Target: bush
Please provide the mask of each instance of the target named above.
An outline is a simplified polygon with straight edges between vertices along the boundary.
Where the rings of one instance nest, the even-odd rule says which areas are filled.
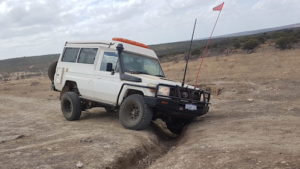
[[[277,48],[281,49],[282,50],[288,49],[292,48],[292,45],[297,42],[297,39],[295,37],[291,37],[292,36],[288,37],[281,37],[277,39],[275,43]]]
[[[260,43],[260,44],[264,44],[267,38],[262,35],[263,36],[260,36],[257,38]]]
[[[251,53],[259,44],[259,42],[255,39],[251,39],[247,41],[246,41],[243,46],[243,49],[248,51],[247,52],[247,53]]]
[[[192,56],[195,55],[201,55],[202,53],[201,49],[194,49],[196,50],[192,50],[191,54]]]
[[[274,39],[278,39],[279,38],[288,36],[288,33],[287,33],[283,31],[277,31],[279,32],[275,32],[271,34],[271,38]]]
[[[298,39],[300,39],[300,30],[299,30],[295,33],[295,37]]]
[[[241,44],[240,41],[235,41],[233,45],[235,49],[237,49],[241,48]]]

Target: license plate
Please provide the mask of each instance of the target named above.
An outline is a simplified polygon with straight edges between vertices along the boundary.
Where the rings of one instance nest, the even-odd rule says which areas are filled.
[[[185,109],[193,111],[197,110],[197,106],[192,104],[186,104],[185,107]]]

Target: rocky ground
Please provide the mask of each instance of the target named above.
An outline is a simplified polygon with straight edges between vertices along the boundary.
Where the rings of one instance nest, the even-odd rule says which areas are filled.
[[[247,169],[258,168],[277,168],[296,169],[300,168],[300,82],[299,78],[300,66],[299,50],[293,50],[284,52],[276,51],[261,50],[256,53],[252,54],[213,57],[206,59],[201,79],[201,84],[221,90],[220,96],[213,95],[211,109],[208,114],[195,120],[180,136],[173,138],[167,137],[163,126],[154,124],[146,131],[133,131],[124,129],[119,123],[116,113],[109,113],[100,108],[87,111],[83,113],[81,120],[72,122],[66,121],[62,115],[57,93],[50,91],[49,86],[50,82],[44,77],[40,77],[4,82],[0,82],[0,168],[154,168],[192,168],[223,168],[243,168]],[[177,72],[183,68],[183,62],[163,63],[168,76],[173,79],[179,78]],[[198,61],[191,62],[191,68],[194,68]],[[189,77],[189,82],[192,82],[193,77]]]

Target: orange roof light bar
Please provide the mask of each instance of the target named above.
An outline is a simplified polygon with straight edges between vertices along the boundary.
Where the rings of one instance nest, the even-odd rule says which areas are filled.
[[[145,48],[149,48],[147,45],[142,43],[131,40],[130,40],[123,38],[112,38],[113,41],[117,41],[122,42],[133,45]]]

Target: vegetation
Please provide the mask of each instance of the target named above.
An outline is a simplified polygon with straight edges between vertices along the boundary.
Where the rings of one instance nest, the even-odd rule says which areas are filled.
[[[60,54],[53,54],[51,55],[35,56],[31,57],[27,57],[17,58],[2,60],[0,62],[0,74],[10,73],[17,72],[47,72],[48,68],[48,66],[56,60],[58,59],[59,55]]]
[[[288,37],[279,37],[276,41],[275,43],[277,48],[281,49],[282,50],[288,49],[292,48],[293,44],[295,44],[298,40],[297,41],[296,37],[292,37],[290,36]]]
[[[247,41],[246,41],[243,46],[243,49],[247,51],[247,53],[252,53],[255,48],[259,46],[259,41],[255,39],[251,39]]]
[[[201,55],[202,54],[202,50],[200,49],[196,49],[192,51],[191,54],[192,56],[197,55]]]
[[[233,45],[235,49],[237,49],[241,48],[241,42],[237,40],[236,40]]]
[[[210,55],[214,55],[225,54],[229,51],[235,50],[235,51],[251,53],[255,51],[255,49],[263,44],[275,44],[274,48],[275,47],[281,49],[289,49],[293,47],[297,43],[300,41],[300,28],[291,29],[275,31],[246,36],[235,37],[227,38],[221,38],[213,39],[213,43],[209,46],[210,50]],[[174,55],[183,54],[188,50],[189,45],[189,41],[185,41],[183,42],[177,42],[165,44],[156,45],[152,45],[151,48],[155,50],[159,57],[164,60],[170,60],[163,58],[173,57]],[[193,42],[192,53],[193,58],[199,57],[205,46],[207,40],[197,40]]]

